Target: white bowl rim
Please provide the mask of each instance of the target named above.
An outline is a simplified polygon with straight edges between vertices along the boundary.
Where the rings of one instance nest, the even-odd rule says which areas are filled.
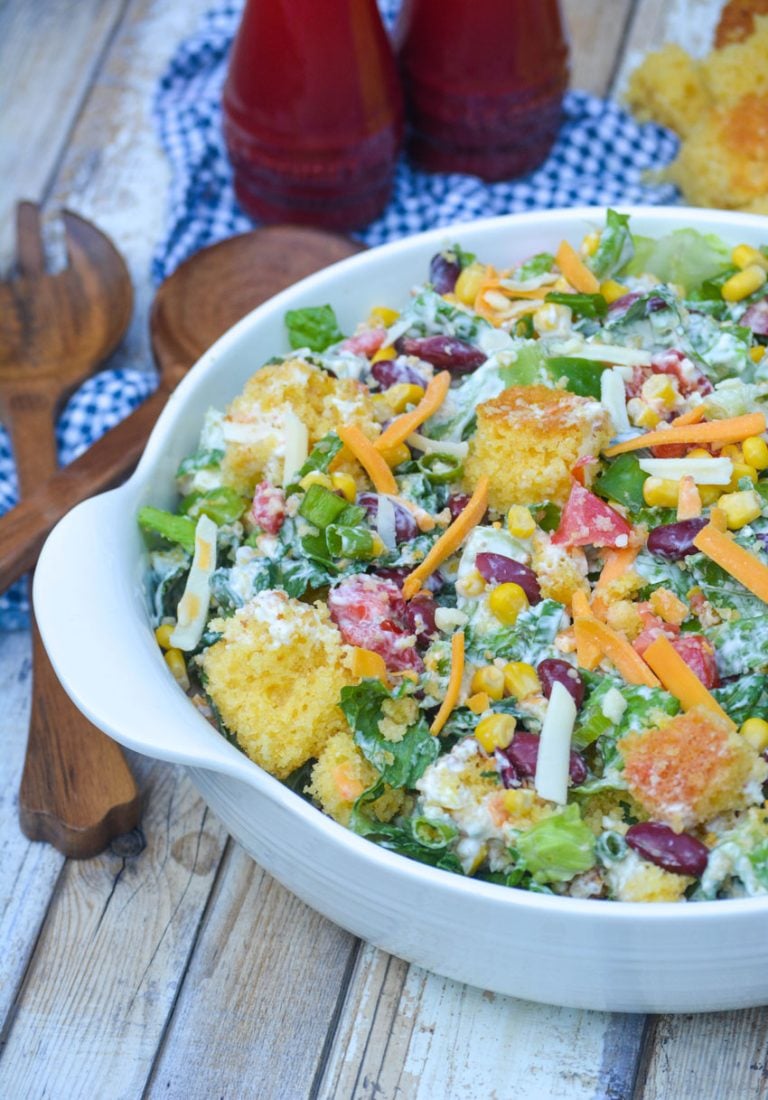
[[[161,749],[154,758],[216,771],[240,780],[302,818],[315,832],[320,831],[335,845],[344,846],[387,871],[432,885],[445,897],[452,895],[483,897],[495,905],[505,905],[589,920],[600,919],[632,924],[642,915],[643,922],[687,921],[706,922],[718,914],[723,918],[753,915],[757,911],[768,910],[768,897],[739,898],[688,902],[620,902],[537,893],[483,881],[430,866],[388,850],[339,824],[241,753],[211,728],[211,735],[234,754],[228,763],[220,753],[217,759],[198,759]],[[154,463],[164,441],[166,422],[171,419],[191,388],[265,312],[277,310],[300,294],[311,293],[316,285],[322,285],[332,271],[364,268],[379,257],[423,245],[443,246],[447,240],[460,240],[463,231],[485,228],[489,232],[515,224],[544,225],[567,218],[574,221],[604,219],[607,206],[582,206],[511,214],[446,225],[358,253],[305,278],[260,305],[235,324],[206,351],[179,384],[157,422],[140,461],[130,479],[120,487],[86,501],[70,513],[128,496],[144,483],[145,470]],[[766,219],[758,215],[679,206],[646,206],[618,203],[610,207],[634,217],[650,217],[673,228],[690,227],[707,230],[766,226]],[[145,743],[136,743],[121,729],[110,727],[105,731],[125,746],[146,754]],[[76,704],[98,725],[100,716],[90,711],[86,697],[72,691]],[[35,602],[41,606],[45,594],[39,590],[35,576]]]

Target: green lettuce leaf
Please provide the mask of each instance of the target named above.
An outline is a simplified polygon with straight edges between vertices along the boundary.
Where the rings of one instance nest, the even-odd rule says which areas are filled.
[[[692,229],[680,229],[656,239],[634,235],[635,256],[622,270],[621,274],[625,276],[635,276],[647,273],[653,274],[662,281],[682,286],[687,294],[697,290],[707,281],[713,279],[730,266],[730,250],[715,234],[704,234]]]
[[[573,802],[561,812],[544,819],[530,829],[520,834],[516,842],[516,847],[535,882],[547,883],[568,881],[577,874],[588,870],[595,865],[595,837],[592,831],[581,819],[579,807]]]
[[[606,218],[606,224],[600,235],[599,245],[594,254],[588,259],[587,264],[597,278],[601,282],[610,278],[632,261],[635,253],[635,243],[629,228],[629,216],[620,214],[609,208]]]
[[[285,321],[291,348],[308,348],[313,351],[320,352],[343,338],[333,308],[328,305],[286,311]]]
[[[401,697],[401,689],[392,693],[379,681],[365,679],[361,684],[342,688],[339,704],[353,732],[354,740],[366,758],[380,774],[382,780],[394,788],[413,787],[424,771],[438,756],[441,748],[439,739],[431,734],[425,717],[421,714],[416,723],[409,727],[401,740],[396,742],[386,739],[379,730],[379,722],[384,717],[383,702]]]

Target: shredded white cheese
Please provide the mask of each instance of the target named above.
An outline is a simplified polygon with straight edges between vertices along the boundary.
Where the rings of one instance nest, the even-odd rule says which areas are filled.
[[[307,427],[296,415],[292,410],[286,409],[284,416],[285,444],[285,451],[282,484],[284,488],[291,484],[307,459],[309,439]]]
[[[615,434],[619,435],[630,432],[631,428],[626,409],[626,398],[624,381],[620,368],[614,368],[603,371],[601,378],[601,403],[610,415]]]
[[[541,731],[535,778],[535,788],[540,797],[566,806],[567,798],[571,737],[575,723],[577,711],[574,699],[562,684],[556,681],[553,685]]]
[[[210,601],[210,579],[216,567],[216,555],[217,525],[207,516],[203,514],[198,519],[195,532],[195,550],[192,564],[185,588],[177,609],[177,624],[170,637],[171,646],[186,651],[194,650],[198,644],[204,629]]]
[[[639,459],[640,469],[651,476],[664,479],[677,480],[685,476],[691,476],[696,484],[707,485],[728,485],[733,475],[733,463],[730,458],[723,457],[719,458],[691,458]]]

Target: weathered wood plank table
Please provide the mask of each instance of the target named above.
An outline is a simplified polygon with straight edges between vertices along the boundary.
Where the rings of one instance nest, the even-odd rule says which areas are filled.
[[[132,760],[143,792],[146,847],[139,855],[112,852],[83,863],[67,862],[51,847],[26,841],[18,829],[16,804],[29,702],[30,651],[27,634],[0,634],[0,1096],[5,1098],[224,1097],[437,1100],[463,1098],[747,1098],[767,1095],[768,1011],[647,1018],[541,1007],[451,983],[368,947],[309,910],[268,877],[228,837],[179,769],[147,760]],[[176,43],[195,26],[208,0],[8,0],[0,8],[0,253],[8,260],[12,206],[19,197],[43,200],[51,210],[67,204],[109,232],[128,259],[138,297],[134,324],[115,362],[148,366],[147,311],[152,292],[148,276],[150,252],[162,229],[168,173],[149,120],[149,96]],[[656,0],[568,0],[565,7],[572,38],[573,85],[602,94],[615,92],[630,61],[671,33],[701,35],[712,21],[713,0],[687,0],[688,24],[679,20],[682,5]]]

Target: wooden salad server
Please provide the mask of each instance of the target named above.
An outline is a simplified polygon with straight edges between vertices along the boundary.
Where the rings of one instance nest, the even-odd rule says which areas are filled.
[[[304,277],[360,251],[365,246],[341,235],[305,227],[273,226],[252,231],[205,248],[183,263],[158,289],[150,319],[152,345],[159,372],[159,389],[122,422],[106,433],[70,465],[33,487],[18,506],[0,518],[0,592],[33,566],[47,534],[64,514],[85,498],[115,485],[135,467],[155,422],[175,385],[207,348],[232,325],[260,303]]]
[[[22,498],[37,494],[56,471],[55,415],[68,395],[116,348],[130,320],[133,299],[131,282],[123,260],[106,235],[70,211],[62,214],[68,253],[68,266],[56,275],[47,273],[37,204],[23,202],[18,205],[16,275],[0,283],[0,415],[10,434]],[[139,817],[139,794],[120,747],[89,722],[62,690],[46,654],[32,613],[33,661],[33,692],[27,751],[18,802],[21,827],[30,839],[47,841],[68,856],[85,859],[100,852],[113,838],[135,827]]]

